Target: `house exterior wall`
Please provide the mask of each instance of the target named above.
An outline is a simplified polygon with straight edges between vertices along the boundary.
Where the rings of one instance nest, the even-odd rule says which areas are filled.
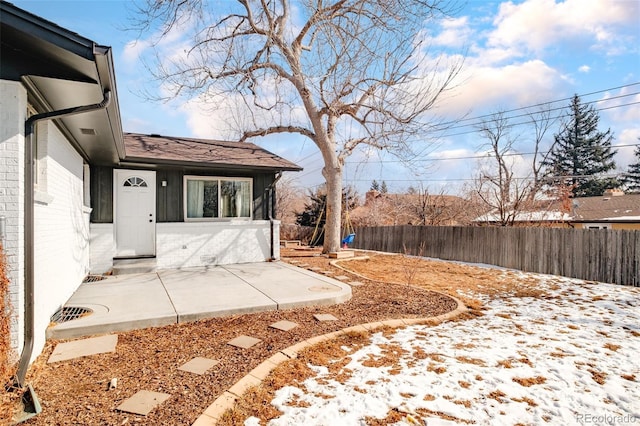
[[[600,225],[603,224],[607,224],[609,227],[609,229],[618,230],[640,230],[640,223],[622,222],[596,222]],[[574,228],[584,229],[588,228],[590,223],[597,223],[595,222],[588,223],[576,223]]]
[[[158,268],[167,269],[268,261],[271,257],[270,222],[262,220],[250,221],[179,223],[156,223],[156,263]],[[113,224],[91,224],[90,252],[91,262],[90,273],[95,274],[105,273],[112,269],[115,246]],[[279,232],[280,222],[274,221],[274,256],[277,260],[280,256]]]
[[[89,209],[84,206],[83,159],[70,144],[52,121],[39,122],[37,129],[38,149],[38,181],[36,185],[35,222],[35,243],[34,247],[35,261],[35,341],[34,354],[39,354],[45,343],[45,332],[51,317],[69,298],[78,287],[89,270]]]
[[[8,266],[8,277],[10,281],[9,296],[14,315],[10,331],[11,346],[17,357],[22,349],[24,334],[23,322],[24,312],[24,202],[24,123],[26,119],[27,107],[27,92],[19,82],[0,80],[0,217],[4,217],[6,222],[6,234],[4,238],[4,249]]]
[[[113,224],[111,223],[102,224],[90,223],[90,273],[95,274],[103,274],[109,271],[113,268],[113,259],[116,249]]]
[[[240,263],[261,262],[270,260],[270,221],[259,220],[257,221],[205,222],[189,223],[157,223],[156,243],[157,247],[156,259],[158,268],[178,268]],[[274,221],[274,243],[275,253],[279,258],[279,222]]]
[[[228,171],[215,169],[204,169],[169,168],[165,167],[156,169],[156,214],[157,222],[184,222],[183,201],[183,179],[184,175],[207,176],[244,177],[253,178],[253,220],[268,220],[268,197],[265,191],[275,178],[275,173],[236,172],[232,173]],[[93,210],[91,216],[91,223],[113,223],[113,167],[107,167],[91,166],[91,201]],[[162,186],[162,181],[166,181],[166,186]]]

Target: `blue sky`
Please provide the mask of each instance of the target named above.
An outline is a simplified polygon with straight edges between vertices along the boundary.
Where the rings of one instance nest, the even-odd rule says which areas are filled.
[[[467,51],[463,72],[453,91],[437,106],[436,111],[445,122],[466,116],[467,120],[440,134],[436,142],[409,167],[384,154],[368,157],[362,152],[354,154],[346,166],[345,183],[353,185],[362,193],[367,190],[372,180],[385,181],[392,192],[400,192],[410,186],[427,188],[432,192],[459,193],[483,164],[480,158],[487,149],[474,127],[475,117],[553,101],[554,109],[567,105],[571,96],[576,93],[600,111],[601,129],[611,128],[615,136],[614,145],[619,146],[616,161],[622,172],[633,159],[633,151],[640,135],[640,3],[636,0],[534,0],[503,2],[474,1],[470,0],[453,18],[426,29],[424,36],[434,48],[447,52]],[[116,0],[50,1],[14,0],[15,5],[101,44],[113,47],[119,98],[124,131],[221,139],[227,137],[213,124],[222,113],[200,108],[200,104],[157,103],[146,100],[139,94],[141,88],[147,86],[150,76],[140,61],[148,51],[148,34],[141,35],[126,30],[133,15],[132,2]],[[321,157],[313,144],[298,137],[287,136],[256,139],[252,141],[304,167],[305,171],[291,175],[297,185],[308,188],[321,183]],[[531,129],[523,125],[513,128],[518,139],[514,146],[513,166],[524,178],[532,149]],[[550,146],[555,125],[542,147]]]

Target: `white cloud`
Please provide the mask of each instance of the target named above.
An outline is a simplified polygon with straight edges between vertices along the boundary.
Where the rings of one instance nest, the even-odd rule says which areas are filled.
[[[494,22],[496,28],[489,36],[488,45],[493,47],[518,46],[525,50],[519,53],[524,54],[526,50],[539,52],[560,40],[591,38],[594,47],[602,48],[615,42],[616,36],[613,27],[637,25],[637,18],[640,8],[638,1],[576,0],[560,2],[553,0],[528,0],[517,5],[510,1],[501,4]]]
[[[133,40],[126,43],[123,52],[123,58],[125,62],[129,64],[134,63],[138,60],[145,50],[147,50],[152,44],[147,40]]]
[[[578,68],[578,71],[582,73],[587,73],[589,72],[591,68],[587,65],[583,65]]]
[[[638,88],[624,87],[616,93],[606,92],[598,102],[597,107],[602,110],[611,121],[618,123],[640,123],[640,94],[636,94]]]
[[[462,47],[467,44],[473,31],[468,24],[468,17],[460,17],[462,18],[450,19],[445,19],[441,24],[442,31],[436,36],[430,39],[430,44],[440,46],[456,48]]]
[[[634,145],[640,143],[640,127],[633,128],[628,128],[621,131],[616,137],[615,143],[613,144],[613,148],[618,150],[615,160],[619,170],[626,170],[629,165],[636,162],[637,160],[634,155],[636,147],[630,145]],[[629,145],[627,146],[618,146],[620,145]]]
[[[438,112],[448,115],[459,116],[466,113],[499,106],[505,108],[519,107],[534,104],[556,98],[564,83],[565,77],[542,61],[535,60],[498,67],[479,65],[472,60],[468,60],[465,70],[463,80],[455,91],[455,95],[441,103]]]

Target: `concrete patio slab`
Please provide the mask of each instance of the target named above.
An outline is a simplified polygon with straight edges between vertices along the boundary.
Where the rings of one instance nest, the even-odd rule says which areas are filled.
[[[160,326],[176,323],[177,315],[173,305],[167,296],[165,289],[156,273],[112,276],[100,282],[82,284],[65,305],[70,306],[90,307],[95,312],[79,319],[58,324],[47,329],[47,338],[59,339],[80,337],[95,334],[111,332],[124,331],[153,326]]]
[[[143,415],[147,415],[155,408],[168,399],[171,395],[163,393],[142,390],[139,391],[131,397],[122,402],[116,409],[120,411]]]
[[[158,274],[178,315],[178,322],[196,321],[200,319],[277,309],[277,302],[242,279],[222,267],[204,269],[200,268],[196,269],[170,270],[159,271]]]
[[[53,325],[47,329],[47,338],[59,339],[71,338],[164,325],[201,319],[252,312],[294,308],[312,305],[329,305],[343,302],[351,299],[351,286],[336,280],[298,267],[279,262],[263,262],[257,263],[174,270],[162,270],[152,273],[108,277],[106,280],[81,285],[65,305],[87,307],[93,310],[92,314],[67,322]]]
[[[323,305],[339,303],[348,300],[351,296],[349,287],[339,281],[307,270],[283,263],[275,263],[266,270],[261,264],[253,263],[251,264],[229,265],[225,268],[273,300],[277,302],[279,309],[287,309],[312,305]],[[322,291],[317,290],[322,287]]]
[[[211,368],[219,363],[221,361],[206,358],[202,357],[196,357],[179,367],[178,370],[184,371],[192,373],[199,375],[202,375]]]
[[[115,352],[118,339],[118,335],[108,335],[97,337],[57,344],[47,363],[52,363],[87,356],[103,353]]]

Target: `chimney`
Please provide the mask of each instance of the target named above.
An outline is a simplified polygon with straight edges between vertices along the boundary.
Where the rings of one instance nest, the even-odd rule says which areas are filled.
[[[622,196],[625,194],[623,190],[616,188],[612,188],[610,189],[606,189],[604,192],[603,196],[606,197]]]
[[[380,192],[375,190],[371,190],[365,193],[365,206],[369,205],[379,197],[380,197]]]

